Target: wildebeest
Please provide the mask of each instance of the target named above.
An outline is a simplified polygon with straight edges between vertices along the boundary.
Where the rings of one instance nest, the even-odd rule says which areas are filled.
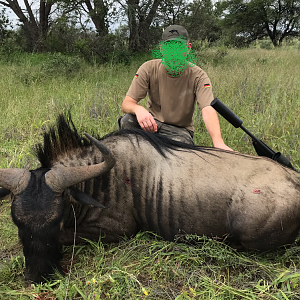
[[[246,248],[263,251],[293,242],[298,235],[300,224],[300,205],[299,174],[267,158],[250,156],[235,152],[229,152],[213,148],[185,145],[154,134],[141,131],[119,131],[108,135],[98,141],[88,135],[89,139],[80,136],[69,116],[60,115],[57,124],[44,134],[44,143],[36,146],[35,151],[41,164],[40,168],[30,171],[22,169],[0,169],[1,197],[11,192],[12,202],[11,212],[14,223],[18,226],[19,237],[23,245],[26,267],[25,279],[39,283],[56,269],[60,270],[61,244],[72,244],[74,236],[75,212],[76,222],[77,242],[83,238],[97,241],[101,235],[105,242],[116,242],[122,236],[133,236],[139,231],[153,231],[170,241],[179,233],[193,234],[224,238]]]

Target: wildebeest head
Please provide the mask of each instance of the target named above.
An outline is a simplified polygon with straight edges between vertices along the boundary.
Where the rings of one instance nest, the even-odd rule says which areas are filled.
[[[13,200],[12,205],[11,212],[14,223],[18,226],[19,233],[19,237],[23,245],[26,267],[25,279],[35,282],[41,282],[56,270],[62,272],[60,265],[61,254],[60,250],[59,237],[60,226],[62,221],[65,203],[63,198],[63,194],[66,189],[76,184],[108,172],[113,166],[115,162],[109,151],[103,144],[86,134],[87,137],[94,142],[103,155],[104,161],[98,164],[86,166],[72,167],[56,167],[52,169],[46,168],[42,168],[31,171],[20,169],[0,169],[0,195],[4,195],[11,191]],[[82,192],[79,191],[72,194],[76,201],[104,208],[102,205]]]

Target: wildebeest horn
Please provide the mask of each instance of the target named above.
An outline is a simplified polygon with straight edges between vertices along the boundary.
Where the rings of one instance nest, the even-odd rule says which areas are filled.
[[[113,167],[115,163],[115,159],[111,154],[110,150],[99,141],[89,135],[86,132],[85,134],[91,141],[95,143],[96,147],[100,150],[104,157],[104,161],[98,164],[85,166],[71,167],[57,167],[53,169],[46,173],[46,182],[53,190],[57,192],[61,192],[67,188],[71,186],[84,181],[101,175],[109,171]]]
[[[13,168],[9,168],[7,169],[0,169],[0,185],[1,187],[9,190],[13,193],[15,194],[19,194],[21,192],[27,187],[30,177],[31,176],[29,171],[24,169]]]

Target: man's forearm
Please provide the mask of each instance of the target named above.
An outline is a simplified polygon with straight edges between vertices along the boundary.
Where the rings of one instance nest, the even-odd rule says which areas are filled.
[[[137,101],[132,98],[128,96],[126,96],[123,101],[122,106],[122,110],[124,113],[128,113],[136,115],[136,108],[140,106]]]
[[[204,123],[209,134],[210,135],[213,142],[223,141],[221,134],[221,132],[219,120],[216,112],[213,108],[208,106],[209,107],[204,107],[202,111],[202,115]]]
[[[215,147],[227,150],[232,150],[232,149],[225,145],[225,144],[222,137],[221,132],[220,124],[218,116],[215,110],[215,109],[210,106],[209,106],[202,108],[202,116],[207,130],[212,140],[214,147]]]

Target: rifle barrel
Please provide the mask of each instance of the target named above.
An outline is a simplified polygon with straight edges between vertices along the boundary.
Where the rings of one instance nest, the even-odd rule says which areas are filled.
[[[236,128],[240,128],[243,122],[243,121],[217,98],[216,98],[211,102],[211,106],[219,113],[230,123]]]
[[[289,167],[295,171],[300,173],[300,172],[293,167],[288,159],[279,152],[275,153],[272,149],[259,139],[257,138],[248,130],[242,125],[243,121],[224,104],[218,99],[216,98],[211,102],[211,106],[219,113],[230,123],[236,128],[240,128],[248,135],[252,138],[253,145],[258,155],[268,157],[280,163],[285,166]]]

